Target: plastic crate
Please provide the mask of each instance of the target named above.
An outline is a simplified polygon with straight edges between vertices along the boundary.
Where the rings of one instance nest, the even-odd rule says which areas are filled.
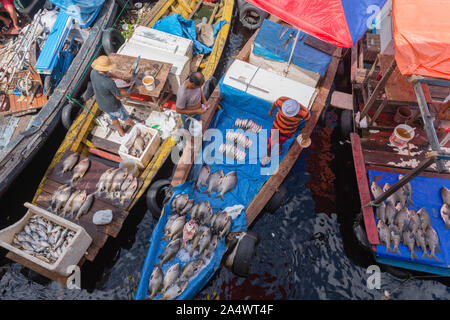
[[[4,229],[0,230],[0,246],[48,270],[67,277],[71,272],[67,272],[69,266],[77,265],[89,247],[92,241],[92,239],[84,228],[43,209],[27,202],[23,205],[29,209],[23,218],[14,224]],[[75,232],[75,235],[67,247],[63,249],[63,251],[58,260],[51,264],[31,255],[20,249],[13,246],[12,243],[14,235],[22,231],[25,225],[28,224],[29,219],[35,215],[40,216],[52,222],[69,229]]]

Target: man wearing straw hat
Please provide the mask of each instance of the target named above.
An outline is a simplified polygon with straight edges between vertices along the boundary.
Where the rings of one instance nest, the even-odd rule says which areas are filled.
[[[108,72],[115,69],[116,65],[112,63],[108,57],[103,55],[98,57],[91,65],[93,70],[91,71],[90,76],[95,96],[99,109],[106,113],[110,118],[114,126],[118,131],[121,136],[124,136],[124,132],[120,124],[119,119],[132,127],[134,123],[130,118],[126,110],[121,103],[120,99],[127,95],[121,95],[115,83],[108,74]]]
[[[274,109],[278,109],[268,141],[267,148],[267,156],[261,160],[261,165],[266,166],[270,161],[272,148],[278,144],[279,148],[278,154],[282,154],[282,145],[291,138],[300,126],[304,127],[305,121],[310,120],[310,113],[308,109],[293,99],[286,97],[281,97],[274,102],[268,114],[272,118]],[[279,133],[278,137],[272,137],[272,131],[277,129]]]

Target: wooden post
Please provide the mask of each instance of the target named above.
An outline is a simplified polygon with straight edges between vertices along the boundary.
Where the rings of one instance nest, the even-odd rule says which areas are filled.
[[[424,161],[417,167],[397,182],[393,185],[385,192],[377,198],[371,202],[375,205],[379,204],[385,200],[399,189],[402,187],[414,178],[436,161],[437,158],[436,154],[432,154],[429,158]]]
[[[421,83],[418,81],[413,84],[414,90],[416,94],[419,107],[422,117],[424,123],[424,127],[428,137],[432,150],[438,153],[441,153],[440,143],[439,143],[435,129],[434,130],[433,120],[429,111],[425,96],[424,95]],[[440,159],[436,161],[438,170],[440,173],[446,170],[444,162]]]
[[[198,10],[202,4],[203,2],[203,0],[199,0],[196,6],[193,11],[189,14],[188,19],[188,20],[192,19],[192,18],[194,15]]]
[[[380,80],[372,93],[369,98],[361,113],[360,119],[362,120],[367,114],[369,110],[375,101],[377,97],[380,92],[384,87],[392,73],[395,70],[396,66],[396,61],[394,57],[390,65],[383,76],[381,80]]]
[[[369,123],[369,126],[373,126],[372,125],[376,120],[385,107],[388,105],[388,101],[386,96],[383,101],[379,107],[378,108],[376,112],[373,117]]]
[[[371,69],[367,75],[366,76],[364,80],[363,85],[364,89],[366,87],[368,83],[370,78],[372,77],[378,63],[378,54],[374,62]]]

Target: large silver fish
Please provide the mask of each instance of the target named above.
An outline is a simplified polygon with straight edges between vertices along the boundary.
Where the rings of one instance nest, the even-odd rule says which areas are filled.
[[[233,190],[235,187],[237,183],[237,175],[235,171],[231,171],[224,176],[218,190],[220,192],[218,196],[216,196],[216,198],[220,197],[223,202],[224,200],[224,194]]]
[[[160,267],[156,266],[153,271],[150,277],[148,291],[150,294],[149,298],[152,299],[156,296],[161,287],[163,280],[163,273]]]
[[[109,168],[102,174],[96,186],[97,190],[96,189],[96,194],[99,196],[101,196],[104,191],[105,193],[107,181],[110,179],[112,179],[111,175],[113,174],[116,169],[112,168]]]
[[[182,273],[180,277],[180,280],[186,279],[186,280],[190,278],[200,271],[204,261],[201,259],[197,260],[193,260],[184,266],[183,269]]]
[[[395,222],[396,213],[397,213],[395,206],[390,202],[389,201],[386,205],[386,212],[385,210],[386,216],[386,221],[389,226],[394,224]]]
[[[382,203],[377,207],[376,211],[377,215],[377,218],[385,223],[387,222],[386,211],[386,206],[384,202],[380,202]]]
[[[198,255],[200,255],[206,250],[209,245],[211,241],[212,235],[210,230],[209,228],[205,230],[200,237],[198,245],[199,249],[199,251]]]
[[[441,189],[441,195],[443,202],[449,204],[450,206],[450,190],[448,189],[444,186]]]
[[[386,253],[390,251],[391,251],[391,234],[389,229],[382,220],[379,220],[377,224],[377,229],[380,240],[385,244],[386,248]]]
[[[412,195],[412,187],[410,181],[401,188],[401,191],[402,189],[406,200],[406,203],[413,204],[414,204],[412,200],[411,201]],[[399,180],[403,178],[404,176],[405,175],[399,174]]]
[[[120,202],[123,207],[126,201],[130,201],[135,193],[138,187],[138,181],[136,177],[133,177],[133,179],[131,183],[125,191],[121,194],[120,198]]]
[[[57,192],[55,195],[55,209],[54,207],[55,212],[57,212],[62,208],[63,208],[65,204],[70,197],[72,188],[69,186],[67,187],[66,187],[61,190],[57,191]]]
[[[437,261],[439,261],[435,254],[436,253],[440,253],[439,244],[439,239],[437,233],[431,226],[426,230],[425,235],[427,246],[430,250],[430,254],[428,256],[433,258]]]
[[[450,208],[448,204],[446,203],[444,203],[441,208],[440,211],[441,217],[444,222],[444,225],[446,229],[450,229]]]
[[[73,199],[82,191],[78,191],[78,190],[71,194],[69,198],[66,202],[61,213],[61,216],[65,216],[70,212],[72,205]]]
[[[169,288],[165,291],[161,299],[164,300],[173,300],[175,299],[182,294],[187,287],[189,283],[188,281],[181,281],[174,284]]]
[[[401,254],[399,250],[399,246],[401,241],[401,234],[397,226],[393,225],[392,224],[389,228],[391,233],[391,239],[393,243],[394,247],[391,251],[392,252],[397,252],[400,256]]]
[[[90,160],[87,158],[81,160],[74,168],[73,170],[74,172],[70,181],[71,185],[72,184],[78,179],[83,177],[88,170],[90,165]]]
[[[89,211],[91,207],[94,200],[94,194],[90,194],[86,199],[78,211],[75,218],[76,221],[79,221],[80,218]]]
[[[173,222],[170,226],[167,233],[162,237],[163,240],[166,239],[172,240],[177,238],[182,235],[182,232],[186,221],[186,217],[184,216],[179,216]]]
[[[85,190],[81,191],[83,192],[79,192],[77,196],[75,196],[73,200],[71,206],[70,215],[73,219],[74,217],[74,213],[78,211],[86,200],[87,198],[87,194]]]
[[[186,204],[179,214],[182,215],[186,214],[187,213],[192,209],[194,205],[194,201],[193,199],[189,199],[186,203]]]
[[[189,222],[184,225],[183,232],[183,238],[182,247],[184,247],[188,241],[192,240],[198,228],[198,225],[193,218]]]
[[[183,210],[187,203],[189,199],[189,195],[186,193],[184,194],[179,194],[175,196],[172,200],[171,205],[171,209],[176,213],[180,212]]]
[[[210,196],[211,198],[211,192],[215,192],[219,190],[220,185],[224,176],[224,174],[222,170],[217,170],[210,175],[208,179],[208,187],[207,192],[209,197]]]
[[[201,169],[196,183],[195,188],[198,192],[200,192],[200,188],[201,186],[205,186],[207,185],[207,181],[209,177],[210,173],[210,167],[208,164],[204,164]]]
[[[128,175],[128,171],[126,168],[122,168],[117,171],[112,179],[111,189],[110,190],[110,194],[112,194],[115,192],[120,190],[122,184],[126,179]]]
[[[404,208],[397,213],[397,214],[395,218],[395,223],[399,228],[400,233],[402,233],[404,229],[405,225],[407,225],[409,222],[409,213],[408,209]]]
[[[180,248],[181,244],[181,240],[179,239],[175,239],[168,244],[163,252],[158,258],[162,260],[157,264],[160,268],[163,264],[175,257]]]
[[[175,282],[178,278],[179,277],[181,268],[179,263],[176,263],[169,268],[164,276],[163,281],[163,287],[162,292],[164,293],[171,285],[175,283]]]
[[[416,244],[415,238],[412,232],[410,231],[405,231],[403,234],[403,243],[407,246],[411,253],[411,260],[414,260],[414,258],[419,259],[416,253],[414,252],[415,248],[415,242]]]
[[[210,229],[206,226],[200,226],[197,230],[193,238],[190,253],[191,257],[199,242],[199,241],[203,234],[207,229]]]
[[[61,173],[64,173],[68,171],[71,171],[72,169],[78,161],[79,157],[79,154],[75,153],[73,153],[67,157],[63,162]]]
[[[211,240],[210,244],[208,247],[208,248],[204,254],[203,258],[206,259],[210,257],[215,251],[218,245],[218,236],[216,235],[214,235]]]
[[[425,235],[424,231],[420,228],[419,228],[414,235],[416,241],[417,247],[421,248],[423,252],[422,257],[423,258],[427,256],[428,256],[426,241]]]
[[[374,180],[371,185],[371,191],[374,198],[375,199],[379,197],[379,196],[383,194],[383,190],[381,188]]]
[[[421,226],[421,230],[426,231],[429,226],[430,228],[430,217],[426,211],[425,208],[421,208],[416,212],[420,219]]]

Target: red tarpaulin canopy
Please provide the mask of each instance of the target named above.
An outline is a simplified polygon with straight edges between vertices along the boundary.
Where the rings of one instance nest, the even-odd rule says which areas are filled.
[[[375,18],[376,14],[387,0],[278,0],[247,0],[251,3],[309,34],[334,45],[341,47],[352,47],[362,36]]]
[[[423,76],[450,80],[450,0],[392,0],[393,26],[395,49],[395,55],[398,67],[400,71],[403,75],[419,75]]]

